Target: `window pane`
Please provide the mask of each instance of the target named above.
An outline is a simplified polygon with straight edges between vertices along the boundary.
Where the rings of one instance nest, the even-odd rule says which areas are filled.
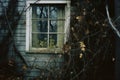
[[[65,14],[64,13],[64,6],[63,5],[59,6],[61,5],[58,6],[58,5],[54,6],[50,6],[50,11],[49,9],[50,13],[50,18],[53,19],[64,19]]]
[[[52,34],[50,35],[49,36],[49,46],[50,48],[54,48],[57,47],[57,34]]]
[[[62,48],[64,43],[64,34],[57,34],[57,46],[60,48]]]
[[[47,32],[48,31],[47,27],[48,29],[48,18],[47,20],[48,16],[48,7],[43,5],[39,6],[41,5],[32,5],[32,32]],[[42,18],[42,19],[41,20],[41,18]]]
[[[32,20],[32,32],[47,32],[48,30],[48,26],[47,28],[48,24],[48,21],[44,20],[39,20],[41,21],[36,20]]]
[[[62,48],[62,46],[64,42],[64,34],[50,34],[49,37],[49,47],[52,48]]]
[[[63,43],[64,39],[64,29],[65,15],[65,11],[64,7],[66,6],[60,5],[39,5],[35,4],[37,5],[32,5],[32,47],[37,48],[62,48]],[[60,33],[62,34],[57,34]]]
[[[49,31],[52,32],[64,32],[64,19],[63,21],[61,20],[62,21],[58,20],[60,21],[51,20],[49,24],[50,24]]]
[[[52,32],[57,32],[57,21],[50,21],[49,26],[50,24],[49,29],[49,31]]]
[[[46,48],[48,44],[48,39],[47,34],[33,34],[32,37],[32,47],[39,48]]]
[[[36,18],[48,18],[48,7],[44,5],[32,5],[32,15],[34,20],[35,17],[33,16],[36,16]]]

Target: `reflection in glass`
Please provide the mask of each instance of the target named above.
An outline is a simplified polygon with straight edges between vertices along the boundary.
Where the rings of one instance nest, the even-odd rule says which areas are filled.
[[[64,12],[64,8],[61,4],[61,6],[59,5],[55,6],[55,5],[51,6],[50,7],[50,11],[49,9],[50,13],[50,18],[53,19],[60,19],[64,18],[64,14],[65,16]]]
[[[64,20],[50,20],[50,21],[49,25],[50,23],[49,31],[52,32],[63,32],[64,30]]]
[[[57,32],[57,21],[50,21],[50,25],[49,30],[51,32]]]
[[[36,5],[32,5],[32,16],[33,14],[37,16],[37,18],[48,18],[48,7],[43,5],[42,6]],[[33,16],[33,18],[34,18],[34,17]]]
[[[57,14],[58,10],[57,7],[50,7],[50,18],[54,18],[57,19]]]
[[[32,20],[32,24],[33,28],[32,26],[32,32],[47,32],[48,30],[48,26],[47,28],[48,22],[49,21],[43,20],[39,20],[41,21],[36,20]]]

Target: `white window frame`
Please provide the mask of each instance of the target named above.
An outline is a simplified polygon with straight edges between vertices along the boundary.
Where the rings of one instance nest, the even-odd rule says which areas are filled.
[[[44,48],[38,49],[39,48],[33,49],[32,46],[30,46],[32,42],[31,43],[32,40],[31,35],[32,29],[31,31],[32,27],[32,22],[31,21],[32,15],[30,5],[31,4],[65,4],[65,20],[64,29],[65,27],[64,31],[65,35],[64,39],[64,43],[67,41],[69,33],[70,23],[70,0],[40,0],[36,2],[37,1],[29,1],[27,0],[26,3],[26,10],[27,8],[26,13],[26,52],[39,53],[61,53],[62,51],[62,49],[58,48],[60,49],[53,48],[55,49],[42,49]]]

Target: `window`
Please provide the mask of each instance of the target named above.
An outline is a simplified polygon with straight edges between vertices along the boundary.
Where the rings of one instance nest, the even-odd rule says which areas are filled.
[[[67,33],[69,29],[70,13],[70,2],[68,1],[40,1],[35,3],[34,1],[27,1],[27,7],[29,7],[29,8],[26,13],[26,49],[28,52],[32,52],[47,53],[53,53],[57,52],[58,53],[62,51],[63,44],[64,44],[67,39]]]

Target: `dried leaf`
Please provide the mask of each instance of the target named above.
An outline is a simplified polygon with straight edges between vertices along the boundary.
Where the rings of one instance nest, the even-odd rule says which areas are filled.
[[[85,52],[85,48],[81,48],[82,51]]]
[[[22,67],[23,70],[27,70],[27,66],[24,64]]]
[[[81,59],[83,57],[83,53],[80,53],[79,58]]]
[[[80,47],[81,51],[83,51],[84,53],[85,49],[86,46],[83,41],[80,42]]]
[[[77,16],[76,18],[80,23],[83,19],[83,16]]]

